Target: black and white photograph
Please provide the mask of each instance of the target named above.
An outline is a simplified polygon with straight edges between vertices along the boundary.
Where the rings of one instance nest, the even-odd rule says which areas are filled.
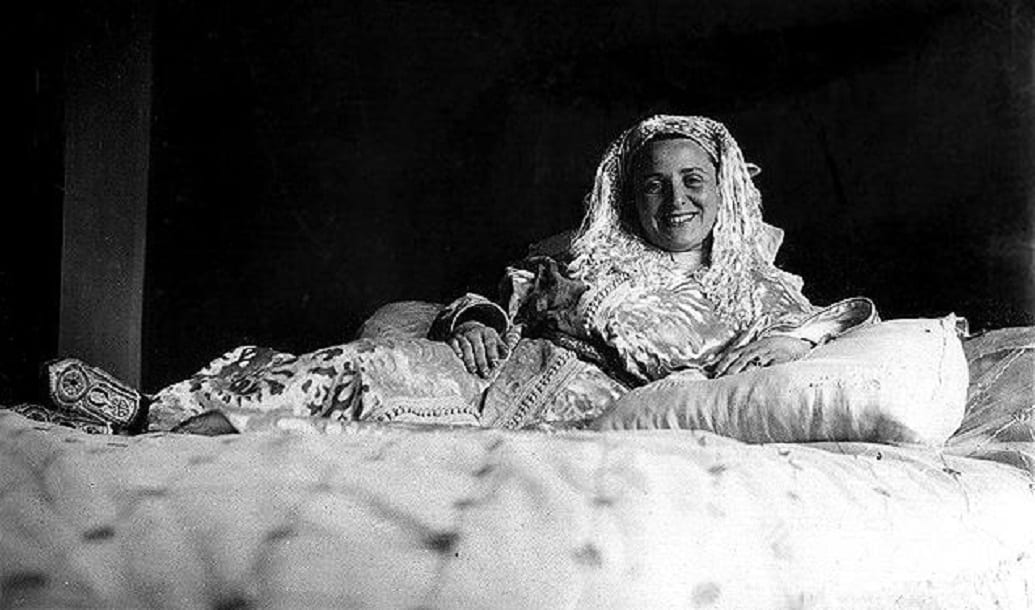
[[[1035,608],[1035,5],[1029,0],[619,0],[591,4],[552,0],[43,0],[12,8],[4,22],[7,184],[0,233],[0,608],[485,608],[936,609]]]

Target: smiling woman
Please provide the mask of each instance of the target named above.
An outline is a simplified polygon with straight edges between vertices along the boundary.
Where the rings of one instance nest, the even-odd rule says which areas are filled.
[[[210,411],[218,411],[238,430],[265,428],[281,417],[323,416],[338,420],[401,421],[511,427],[586,426],[630,390],[676,374],[683,380],[710,381],[792,362],[850,330],[876,321],[874,305],[867,299],[850,299],[825,309],[815,307],[801,294],[801,280],[773,265],[781,231],[763,222],[759,195],[737,143],[722,123],[702,117],[654,116],[623,132],[604,153],[579,231],[559,251],[542,252],[507,269],[499,302],[469,293],[440,310],[426,335],[403,332],[372,333],[352,343],[327,348],[298,357],[252,346],[241,347],[216,360],[192,378],[160,391],[150,413],[152,429],[167,429]]]
[[[709,118],[659,115],[640,122],[614,141],[601,162],[583,223],[571,246],[572,259],[568,267],[573,280],[586,284],[589,295],[582,299],[601,307],[578,325],[583,335],[609,344],[617,353],[624,372],[646,383],[680,370],[694,370],[705,376],[717,376],[792,360],[849,328],[877,317],[872,303],[865,299],[848,300],[821,314],[801,293],[802,280],[773,265],[783,232],[762,221],[761,198],[738,145],[724,125]],[[832,325],[818,325],[812,320],[825,317]]]
[[[633,158],[625,208],[635,207],[637,226],[643,238],[658,249],[670,252],[675,260],[677,256],[686,268],[693,269],[707,263],[711,234],[722,202],[718,189],[717,171],[718,159],[691,139],[669,134],[653,139]],[[739,372],[755,366],[766,366],[795,359],[805,354],[816,344],[802,338],[773,336],[758,341],[748,350],[732,350],[722,359],[716,371],[721,374]]]

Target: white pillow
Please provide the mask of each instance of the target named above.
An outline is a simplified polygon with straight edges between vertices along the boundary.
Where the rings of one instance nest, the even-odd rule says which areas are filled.
[[[942,444],[962,422],[969,378],[966,360],[956,330],[956,316],[935,319],[895,320],[860,327],[812,351],[801,360],[716,379],[701,379],[699,375],[677,373],[625,394],[594,423],[599,430],[672,428],[706,430],[748,442],[860,441]]]

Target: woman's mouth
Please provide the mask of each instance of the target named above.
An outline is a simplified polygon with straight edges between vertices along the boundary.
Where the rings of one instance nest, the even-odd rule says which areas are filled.
[[[685,213],[671,214],[660,217],[660,225],[667,227],[678,227],[689,223],[695,219],[699,214],[695,212],[689,212]]]

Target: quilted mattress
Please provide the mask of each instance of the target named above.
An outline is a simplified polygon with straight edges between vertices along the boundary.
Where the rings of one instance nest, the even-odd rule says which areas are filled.
[[[285,431],[214,438],[156,434],[133,437],[93,436],[0,412],[0,606],[215,608],[287,607],[467,608],[682,607],[698,608],[1027,607],[1035,604],[1035,483],[1030,472],[1007,463],[951,455],[949,451],[867,444],[749,445],[707,433],[689,431],[562,433],[356,425],[318,434]]]

